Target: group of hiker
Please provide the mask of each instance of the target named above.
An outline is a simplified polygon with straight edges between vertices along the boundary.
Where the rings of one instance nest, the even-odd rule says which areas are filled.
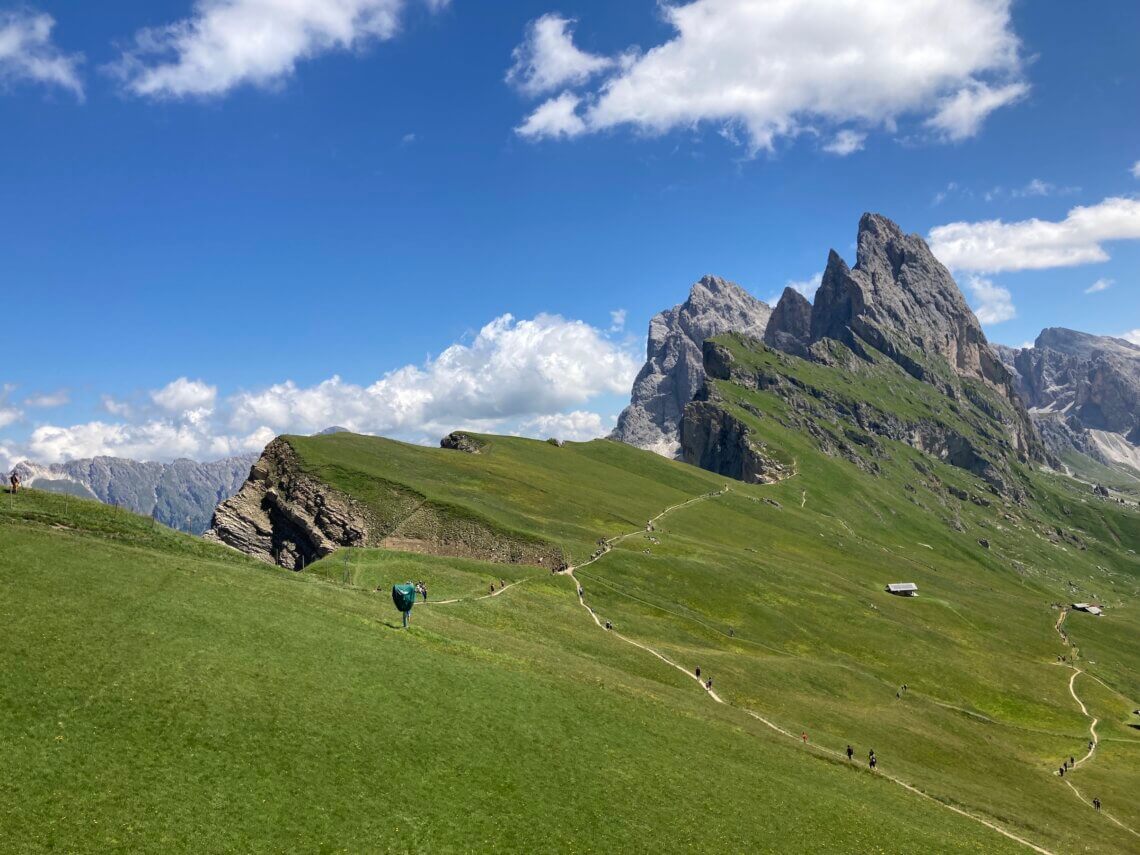
[[[896,692],[896,699],[900,699],[908,690],[908,685],[904,683],[900,687]]]
[[[493,580],[490,584],[490,595],[494,595],[496,591],[495,584]],[[500,585],[499,591],[504,590],[507,586],[505,580],[500,579],[499,585]]]
[[[713,681],[711,677],[706,677],[703,682],[703,686],[707,692],[712,690]],[[696,677],[699,682],[701,681],[702,673],[700,666],[697,666],[694,672]]]
[[[872,747],[869,751],[868,756],[868,765],[871,770],[875,770],[877,767],[877,757]],[[854,749],[849,743],[846,748],[846,754],[848,761],[853,762]],[[806,743],[806,732],[804,737],[805,745]]]

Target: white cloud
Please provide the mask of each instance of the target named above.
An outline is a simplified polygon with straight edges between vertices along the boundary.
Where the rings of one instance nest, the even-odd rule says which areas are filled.
[[[101,454],[148,460],[167,460],[180,456],[211,459],[259,449],[278,433],[312,433],[336,424],[359,432],[392,435],[415,441],[434,440],[455,428],[548,435],[557,427],[559,436],[577,438],[602,434],[606,425],[580,407],[598,396],[627,394],[639,366],[633,354],[607,339],[603,330],[549,314],[522,321],[505,314],[483,327],[469,344],[455,344],[421,365],[406,365],[363,387],[335,376],[311,387],[285,382],[219,399],[215,388],[199,380],[178,379],[149,395],[154,406],[124,409],[111,399],[104,399],[125,415],[118,421],[97,420],[70,426],[45,425],[34,429],[23,450],[26,457],[47,463]]]
[[[955,182],[949,182],[946,186],[945,190],[937,192],[932,200],[932,206],[938,206],[951,194],[955,192],[958,188],[958,184]]]
[[[964,87],[952,95],[943,99],[937,112],[925,122],[926,126],[941,134],[945,139],[956,142],[975,136],[989,113],[1020,100],[1029,90],[1028,84],[1016,82],[996,87],[983,83],[975,82]]]
[[[514,63],[507,73],[506,80],[528,95],[537,95],[584,82],[597,73],[614,65],[614,60],[582,51],[574,45],[572,35],[574,21],[555,14],[547,14],[529,23],[524,42],[513,51]]]
[[[122,78],[126,90],[138,96],[158,97],[219,96],[240,85],[271,86],[290,76],[298,63],[330,51],[359,49],[369,42],[392,39],[399,31],[402,13],[410,0],[196,0],[192,16],[165,26],[146,29],[136,34],[134,46],[111,69]],[[439,0],[428,0],[427,4],[434,12],[447,4]]]
[[[51,35],[55,22],[51,15],[18,8],[7,12],[0,12],[0,84],[21,81],[27,81],[63,87],[82,101],[84,92],[78,69],[83,60],[82,54],[63,54],[52,42]]]
[[[1096,281],[1083,292],[1086,294],[1092,294],[1102,292],[1108,290],[1114,284],[1115,280],[1107,278],[1101,278]]]
[[[844,129],[838,132],[831,141],[823,146],[824,151],[841,156],[846,156],[863,149],[867,134],[863,132],[859,132],[848,129]]]
[[[987,325],[1000,323],[1017,317],[1010,290],[994,284],[991,280],[977,276],[969,276],[967,280],[967,285],[973,298],[975,313],[980,323]]]
[[[612,431],[616,420],[612,417],[604,419],[599,413],[578,410],[567,413],[541,416],[522,422],[515,434],[540,438],[555,438],[567,441],[583,442],[607,435]]]
[[[1140,179],[1140,159],[1131,167],[1130,173],[1136,178]]]
[[[955,269],[994,272],[1073,266],[1108,260],[1109,256],[1102,244],[1110,241],[1140,239],[1140,200],[1114,196],[1095,205],[1074,207],[1060,223],[1036,219],[1007,223],[999,219],[973,223],[955,222],[932,229],[929,236],[932,251],[944,264]]]
[[[30,396],[24,401],[24,406],[31,408],[48,409],[63,406],[70,402],[70,397],[67,389],[61,389],[52,393],[43,393]]]
[[[580,97],[571,92],[565,92],[555,98],[549,99],[532,112],[516,130],[519,135],[531,139],[554,138],[570,138],[578,136],[586,132],[587,126],[576,111],[581,101]]]
[[[1122,334],[1119,337],[1136,345],[1140,345],[1140,328],[1138,328]]]
[[[184,413],[213,407],[217,396],[217,388],[198,380],[191,381],[185,377],[181,377],[162,388],[151,393],[152,400],[164,410],[174,413]]]
[[[1012,196],[1019,197],[1048,196],[1055,188],[1051,183],[1045,182],[1039,179],[1034,178],[1023,188],[1013,191]]]
[[[0,406],[0,428],[7,427],[20,419],[22,413],[18,408],[4,406]]]
[[[1021,97],[1029,88],[1020,79],[1019,41],[1010,27],[1009,0],[909,0],[695,0],[681,4],[660,4],[662,15],[675,32],[672,39],[641,54],[628,54],[612,65],[606,78],[587,97],[563,95],[542,105],[517,130],[523,136],[573,136],[627,125],[654,134],[707,122],[744,133],[751,151],[771,148],[777,139],[809,131],[837,137],[832,144],[841,154],[854,151],[855,135],[880,127],[892,130],[901,117],[927,117],[927,126],[939,136],[957,140],[976,133],[988,113]],[[835,128],[854,125],[845,137]]]
[[[612,333],[617,333],[622,332],[625,328],[627,313],[627,309],[618,309],[610,312],[611,324],[609,331]]]

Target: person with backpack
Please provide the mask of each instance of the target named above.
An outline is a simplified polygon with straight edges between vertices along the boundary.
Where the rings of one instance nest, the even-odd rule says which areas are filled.
[[[11,473],[10,478],[10,492],[14,494],[19,491],[21,484],[21,480],[18,471],[14,469]]]

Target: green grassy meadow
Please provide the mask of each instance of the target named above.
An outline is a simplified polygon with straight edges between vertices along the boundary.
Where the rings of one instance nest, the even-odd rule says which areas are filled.
[[[726,479],[605,440],[564,446],[493,436],[478,456],[344,434],[291,440],[307,470],[362,501],[380,501],[377,484],[394,484],[501,529],[558,544],[579,564],[601,538],[636,531],[599,560],[575,571],[588,603],[621,634],[715,680],[719,706],[689,676],[598,627],[578,603],[571,579],[536,568],[373,550],[343,550],[299,573],[280,570],[95,503],[32,491],[0,498],[0,675],[1,851],[594,852],[1031,852],[945,804],[995,824],[1050,852],[1134,852],[1140,839],[1082,803],[1054,772],[1064,756],[1084,754],[1089,722],[1070,695],[1054,603],[1097,597],[1110,607],[1104,619],[1071,613],[1063,624],[1078,652],[1076,689],[1099,723],[1100,748],[1066,779],[1125,826],[1139,830],[1140,732],[1130,711],[1140,706],[1140,519],[1135,510],[1097,502],[1082,484],[1046,473],[1026,472],[1034,498],[1027,506],[959,501],[919,472],[978,496],[982,482],[900,444],[885,442],[877,476],[818,452],[807,435],[780,425],[781,399],[724,384],[725,405],[797,468],[795,476],[769,487],[741,485],[667,515],[647,534],[644,521],[670,506],[723,489]],[[392,583],[423,579],[432,594],[403,632],[387,591]],[[919,598],[893,598],[882,587],[893,581],[917,582]],[[809,746],[769,729],[747,709],[810,741]],[[517,583],[496,597],[480,599],[497,580]],[[888,774],[931,796],[927,800],[886,779]],[[851,743],[855,764],[830,756]],[[879,774],[865,768],[869,748],[879,756]]]

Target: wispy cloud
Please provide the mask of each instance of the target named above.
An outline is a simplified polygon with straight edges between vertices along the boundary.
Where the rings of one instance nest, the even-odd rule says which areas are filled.
[[[51,36],[56,22],[50,14],[34,12],[26,7],[4,12],[0,10],[0,84],[11,84],[19,82],[30,82],[63,88],[80,100],[84,99],[84,89],[78,70],[84,58],[80,53],[65,54],[54,43]]]
[[[1087,288],[1084,291],[1085,294],[1094,294],[1108,290],[1116,282],[1112,279],[1106,278],[1100,278]]]
[[[1016,318],[1016,310],[1009,290],[996,284],[990,280],[979,276],[971,276],[965,281],[973,299],[973,307],[979,322],[985,325],[993,325]]]

